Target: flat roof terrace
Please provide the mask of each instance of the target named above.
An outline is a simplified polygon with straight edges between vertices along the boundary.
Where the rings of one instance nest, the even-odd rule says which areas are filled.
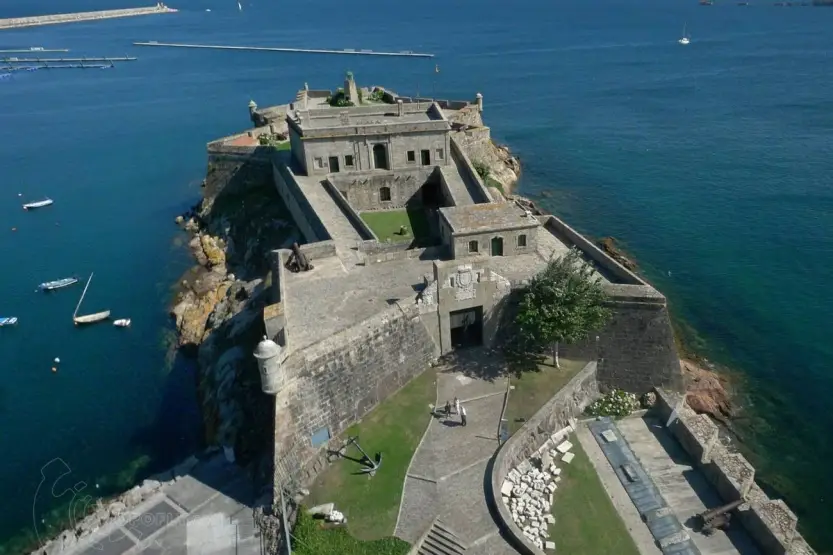
[[[296,109],[287,112],[287,123],[298,130],[303,137],[308,138],[326,137],[350,134],[400,133],[434,131],[446,131],[451,129],[451,124],[445,117],[441,109],[434,103],[412,103],[408,104],[376,104],[348,107],[334,107],[314,108],[306,110]]]
[[[532,216],[527,216],[526,211],[512,202],[504,203],[487,203],[441,208],[440,213],[451,229],[453,234],[483,233],[492,230],[500,230],[532,228],[540,225],[537,219]]]

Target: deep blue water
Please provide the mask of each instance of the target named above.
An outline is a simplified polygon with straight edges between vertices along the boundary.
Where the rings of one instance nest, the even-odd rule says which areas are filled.
[[[169,361],[167,308],[176,279],[191,262],[172,219],[199,198],[207,141],[246,127],[250,98],[263,106],[289,101],[305,81],[313,88],[336,88],[348,69],[362,85],[383,84],[402,92],[466,99],[483,92],[487,122],[498,140],[509,144],[525,165],[520,192],[535,197],[588,235],[615,235],[640,262],[647,276],[668,295],[676,315],[690,324],[705,354],[746,376],[743,418],[738,424],[767,483],[788,497],[818,548],[833,546],[830,504],[833,500],[831,413],[833,342],[829,341],[833,269],[833,100],[833,9],[719,5],[704,9],[691,0],[604,0],[443,2],[427,0],[416,8],[383,2],[356,4],[322,0],[311,6],[245,0],[242,14],[233,0],[170,0],[178,14],[0,32],[0,49],[35,46],[72,49],[71,55],[138,55],[141,60],[110,70],[33,72],[0,81],[0,256],[0,314],[20,317],[17,329],[0,329],[0,539],[32,528],[32,501],[44,463],[61,456],[78,478],[101,491],[126,485],[135,473],[173,461],[200,442],[191,368]],[[433,52],[434,60],[175,50],[132,47],[138,40]],[[84,311],[112,308],[114,317],[132,317],[134,327],[75,329],[70,320],[81,287],[46,295],[33,293],[39,281],[95,271]],[[0,17],[131,6],[130,0],[4,0]],[[47,195],[56,201],[52,207],[25,214],[20,202]],[[675,44],[686,22],[693,41],[687,48]],[[63,359],[57,374],[49,371],[55,356]]]

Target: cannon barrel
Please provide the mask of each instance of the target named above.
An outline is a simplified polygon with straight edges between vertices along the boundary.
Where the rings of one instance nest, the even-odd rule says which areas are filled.
[[[744,503],[744,499],[740,499],[713,509],[705,511],[699,515],[704,525],[708,524],[713,519],[716,517],[729,512],[735,509]]]

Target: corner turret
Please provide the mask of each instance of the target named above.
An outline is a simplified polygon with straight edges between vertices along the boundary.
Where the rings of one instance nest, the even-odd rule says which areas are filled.
[[[257,360],[261,378],[262,389],[266,394],[273,395],[279,391],[281,385],[282,377],[280,371],[280,357],[282,350],[278,344],[264,336],[255,349],[253,355]]]
[[[478,109],[478,111],[482,113],[483,111],[483,96],[479,91],[476,95],[476,102]]]

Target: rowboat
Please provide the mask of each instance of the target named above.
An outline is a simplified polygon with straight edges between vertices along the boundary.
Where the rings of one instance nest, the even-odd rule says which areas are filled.
[[[113,322],[113,325],[117,327],[129,327],[131,323],[131,319],[127,318],[128,319],[118,319]]]
[[[23,205],[23,209],[26,210],[38,208],[46,206],[53,204],[54,201],[48,198],[39,201],[28,203]]]
[[[9,326],[17,324],[18,320],[16,317],[0,317],[0,327],[7,326]]]
[[[78,311],[90,284],[93,274],[91,273],[78,304],[73,315],[73,320],[75,325],[95,323],[109,318],[110,314],[109,310],[87,315],[77,316]]]
[[[78,282],[78,278],[74,277],[70,277],[48,282],[41,283],[38,287],[39,290],[45,291],[49,291],[53,290],[58,289],[72,285]]]

